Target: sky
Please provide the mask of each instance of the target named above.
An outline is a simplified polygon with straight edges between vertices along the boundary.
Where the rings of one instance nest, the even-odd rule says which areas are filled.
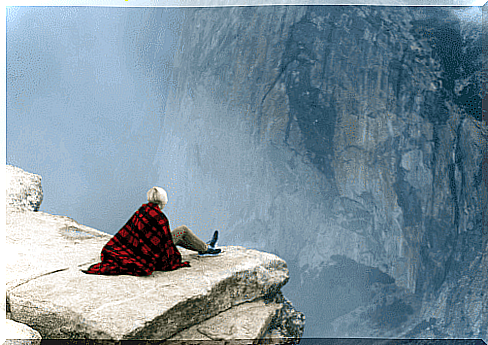
[[[153,161],[159,142],[158,128],[161,128],[168,88],[172,87],[170,67],[183,15],[176,7],[132,7],[137,6],[157,6],[163,2],[126,1],[107,1],[98,3],[116,5],[112,7],[10,7],[6,9],[6,88],[6,162],[30,172],[41,175],[44,197],[40,210],[48,213],[66,215],[81,223],[112,234],[122,227],[126,219],[145,201],[145,193],[157,180],[157,168]],[[87,1],[26,1],[15,4],[38,5],[91,4]],[[189,4],[180,1],[166,4]],[[204,0],[192,4],[208,4]],[[417,4],[411,0],[402,3]],[[252,5],[260,2],[245,2]]]
[[[7,163],[42,176],[44,197],[40,210],[49,213],[67,215],[82,223],[110,233],[123,226],[120,222],[145,201],[145,193],[152,185],[154,179],[152,158],[157,148],[167,89],[168,66],[174,49],[174,28],[182,18],[172,17],[176,11],[165,9],[82,7],[26,7],[7,9]]]

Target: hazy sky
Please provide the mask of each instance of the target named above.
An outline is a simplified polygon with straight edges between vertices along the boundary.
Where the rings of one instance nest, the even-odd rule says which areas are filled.
[[[129,216],[145,199],[145,192],[157,177],[153,173],[153,158],[159,142],[158,130],[161,124],[168,84],[168,65],[172,55],[175,33],[181,20],[175,10],[159,8],[41,7],[13,8],[7,10],[7,163],[42,176],[44,195],[41,211],[69,216],[82,223],[112,233],[122,226],[121,221]]]

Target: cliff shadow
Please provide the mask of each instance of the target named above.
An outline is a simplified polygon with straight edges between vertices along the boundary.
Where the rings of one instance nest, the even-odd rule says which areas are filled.
[[[282,290],[307,317],[304,336],[311,335],[323,337],[364,336],[377,336],[393,334],[412,319],[420,305],[414,295],[407,293],[405,289],[398,287],[393,278],[379,269],[358,263],[342,255],[335,255],[331,257],[336,263],[331,266],[322,265],[319,269],[309,270],[305,267],[300,268],[294,260],[287,260],[290,273],[290,282]]]

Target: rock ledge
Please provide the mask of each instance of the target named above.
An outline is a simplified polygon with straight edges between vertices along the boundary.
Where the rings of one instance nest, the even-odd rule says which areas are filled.
[[[33,174],[23,173],[21,169],[8,168],[16,174],[11,180],[11,185],[23,181],[22,188],[10,186],[10,191],[20,190],[17,194],[10,192],[17,205],[28,205],[24,207],[7,207],[7,242],[11,252],[7,264],[7,284],[8,304],[11,319],[29,326],[40,333],[43,338],[54,339],[109,339],[113,340],[134,339],[177,340],[184,339],[219,340],[243,339],[254,340],[270,338],[297,342],[303,333],[304,319],[281,294],[281,288],[289,279],[286,262],[274,255],[237,246],[222,247],[224,253],[211,257],[199,257],[196,252],[180,249],[183,259],[191,262],[191,267],[168,272],[155,272],[149,277],[85,275],[81,270],[100,260],[100,251],[111,235],[81,225],[69,218],[35,211],[41,203],[23,202],[22,196],[28,195],[25,191],[40,190],[40,177],[32,178]],[[34,186],[24,183],[30,178]]]

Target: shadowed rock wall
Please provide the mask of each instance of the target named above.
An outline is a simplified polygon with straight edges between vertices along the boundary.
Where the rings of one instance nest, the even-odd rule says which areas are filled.
[[[184,22],[158,152],[159,183],[167,187],[173,207],[172,224],[183,223],[209,236],[215,227],[221,229],[221,241],[270,251],[286,259],[292,279],[284,291],[308,316],[305,336],[420,336],[435,328],[438,337],[486,336],[486,311],[482,310],[482,292],[487,283],[481,272],[486,271],[486,234],[482,225],[486,204],[486,187],[482,182],[482,149],[487,144],[482,135],[481,110],[481,25],[460,23],[450,10],[435,8],[370,7],[364,6],[270,6],[186,9]],[[458,288],[472,284],[469,303]],[[444,294],[442,301],[434,298],[441,290]]]

